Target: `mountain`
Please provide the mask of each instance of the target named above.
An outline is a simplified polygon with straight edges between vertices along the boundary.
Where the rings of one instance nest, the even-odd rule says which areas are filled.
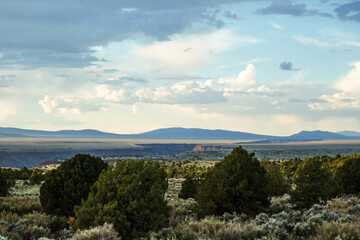
[[[360,132],[350,131],[342,131],[340,132],[336,132],[339,134],[350,137],[360,137]]]
[[[262,135],[254,134],[243,132],[230,131],[222,130],[213,130],[194,128],[162,128],[164,129],[159,129],[139,134],[135,135],[139,138],[148,139],[185,139],[192,140],[197,139],[201,140],[210,139],[217,139],[221,140],[230,139],[228,140],[235,139],[233,140],[240,139],[272,139],[277,137],[266,135]]]
[[[195,140],[275,140],[279,141],[302,140],[307,140],[311,139],[315,140],[328,139],[360,139],[360,133],[347,131],[338,133],[323,131],[304,131],[285,137],[266,135],[255,134],[243,132],[222,130],[214,130],[195,128],[164,128],[138,134],[121,134],[109,133],[91,129],[79,130],[44,131],[40,130],[34,130],[14,128],[4,128],[0,127],[0,138],[11,137],[15,137],[22,138],[26,137],[35,138],[102,138],[125,139],[172,139]]]
[[[302,131],[296,134],[294,134],[286,138],[291,139],[348,139],[353,137],[351,137],[340,134],[326,131],[322,131],[318,130],[316,131]]]
[[[112,133],[108,133],[95,130],[88,129],[82,130],[70,130],[50,131],[34,130],[14,128],[4,128],[0,127],[0,132],[1,134],[12,135],[20,137],[44,138],[118,138],[122,136],[128,136],[126,135],[121,135]]]

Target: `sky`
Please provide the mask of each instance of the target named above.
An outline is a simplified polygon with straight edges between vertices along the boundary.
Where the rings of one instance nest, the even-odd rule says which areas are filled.
[[[161,128],[175,127],[220,129],[286,136],[304,130],[340,131],[345,130],[360,131],[360,1],[315,0],[311,1],[279,0],[151,0],[66,0],[60,1],[38,0],[9,0],[0,2],[0,126],[43,130],[92,129],[117,133],[138,133]]]

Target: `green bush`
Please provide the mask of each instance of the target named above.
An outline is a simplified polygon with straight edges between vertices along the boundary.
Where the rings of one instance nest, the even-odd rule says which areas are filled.
[[[82,202],[81,206],[75,208],[75,217],[76,215],[75,227],[80,228],[86,228],[92,226],[105,224],[105,222],[112,223],[117,231],[123,239],[131,239],[146,236],[149,231],[157,231],[167,226],[169,219],[169,208],[164,196],[168,186],[165,170],[157,163],[152,161],[143,161],[129,160],[127,161],[117,161],[114,169],[109,169],[100,175],[99,179],[93,186],[87,200]]]
[[[197,214],[201,218],[207,215],[222,215],[226,212],[232,213],[233,212],[254,215],[269,206],[268,193],[268,189],[265,169],[260,165],[259,161],[255,158],[253,153],[250,154],[240,146],[233,149],[233,151],[220,162],[215,165],[206,175],[199,188],[196,198],[198,203]]]
[[[57,169],[51,170],[49,174],[46,174],[46,179],[40,189],[40,200],[44,211],[49,214],[70,216],[74,216],[74,206],[81,204],[81,200],[87,198],[90,188],[97,179],[102,170],[106,168],[107,164],[100,158],[91,156],[88,154],[76,154],[74,157],[63,162]]]

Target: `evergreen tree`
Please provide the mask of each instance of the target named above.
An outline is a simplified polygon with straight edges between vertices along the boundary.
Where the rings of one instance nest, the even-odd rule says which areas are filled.
[[[253,215],[259,212],[265,207],[269,206],[268,194],[268,190],[266,178],[266,170],[260,165],[259,161],[255,158],[253,153],[249,153],[240,146],[233,149],[233,151],[220,162],[215,165],[206,175],[199,188],[196,198],[198,204],[197,211],[198,217],[202,218],[207,215],[221,215],[226,212],[232,213],[233,212],[249,214]]]
[[[9,190],[10,186],[10,184],[6,177],[6,175],[4,174],[2,169],[0,169],[0,196],[4,196],[8,195]]]
[[[327,168],[323,168],[319,157],[305,159],[302,163],[301,163],[295,173],[294,180],[295,185],[296,183],[296,189],[290,193],[293,199],[297,203],[299,207],[309,207],[314,204],[319,202],[324,201],[335,196],[338,192],[339,188],[337,184],[334,180],[331,173]]]
[[[44,212],[50,214],[70,216],[74,216],[74,206],[81,204],[81,200],[87,198],[90,188],[97,179],[102,170],[108,166],[101,158],[92,156],[88,154],[76,154],[74,157],[63,162],[58,168],[51,171],[46,176],[45,181],[40,188],[40,201]]]
[[[157,231],[168,225],[169,217],[169,208],[164,196],[168,186],[165,170],[157,163],[152,161],[129,160],[127,161],[117,161],[114,169],[109,169],[100,176],[98,181],[92,186],[91,191],[87,200],[82,202],[81,206],[75,208],[75,214],[76,218],[75,225],[78,228],[85,228],[96,225],[101,225],[106,222],[113,223],[115,228],[123,239],[132,239],[146,236],[149,231]]]
[[[267,160],[261,160],[260,163],[265,169],[266,171],[266,177],[268,182],[267,187],[268,185],[268,191],[270,196],[281,196],[286,193],[288,193],[290,189],[290,184],[287,183],[284,178],[280,170],[280,165],[279,165],[274,162]]]
[[[186,177],[183,183],[182,182],[182,186],[178,195],[179,198],[187,199],[190,198],[195,198],[195,194],[196,195],[199,183],[199,180],[196,180],[189,176],[186,176]]]
[[[353,155],[344,160],[344,161],[343,165],[337,168],[335,174],[335,179],[339,184],[341,187],[343,192],[347,194],[359,194],[360,192],[360,155]]]

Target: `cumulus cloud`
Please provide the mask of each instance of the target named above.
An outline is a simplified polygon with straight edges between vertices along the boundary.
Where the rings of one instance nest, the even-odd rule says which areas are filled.
[[[182,82],[176,83],[169,87],[170,88],[159,87],[153,90],[148,88],[143,88],[136,90],[135,95],[139,101],[154,103],[179,104],[206,104],[224,102],[227,100],[223,95],[223,93],[215,90],[211,88],[211,81],[199,82],[190,81],[188,82]]]
[[[264,85],[261,85],[263,86],[259,86],[258,88],[250,88],[247,92],[251,94],[267,94],[272,92],[272,90],[268,87]]]
[[[108,101],[115,102],[119,102],[124,101],[126,100],[125,91],[124,89],[114,90],[112,90],[109,86],[105,84],[102,84],[95,87],[96,93],[96,98],[104,99]]]
[[[351,65],[354,66],[354,69],[350,71],[347,75],[342,78],[336,83],[334,87],[339,90],[341,91],[350,93],[355,94],[360,94],[360,62],[356,62]]]
[[[223,77],[218,80],[218,82],[221,86],[225,92],[232,92],[243,91],[252,86],[256,84],[255,75],[256,77],[256,69],[254,65],[252,64],[248,64],[250,65],[247,65],[246,69],[240,72],[237,76]]]
[[[53,97],[49,95],[45,95],[43,99],[38,102],[41,106],[42,107],[44,112],[49,114],[52,113],[66,114],[70,113],[78,115],[82,114],[86,112],[105,110],[105,106],[102,104],[95,102],[90,102],[87,100],[83,98],[63,97]]]
[[[360,107],[358,98],[352,97],[345,93],[335,93],[337,94],[329,95],[322,95],[319,99],[324,101],[325,102],[316,103],[312,103],[308,104],[308,107],[312,110],[318,110],[322,111],[327,110],[332,110],[348,108],[358,108]]]
[[[42,107],[45,113],[51,113],[53,109],[57,107],[58,105],[57,101],[52,99],[51,98],[49,95],[45,95],[43,100],[40,100],[39,103]]]
[[[330,95],[323,95],[318,99],[322,102],[308,104],[308,107],[313,110],[324,110],[347,109],[360,109],[360,61],[352,64],[354,67],[354,69],[350,71],[347,75],[340,79],[333,87],[341,92]]]

